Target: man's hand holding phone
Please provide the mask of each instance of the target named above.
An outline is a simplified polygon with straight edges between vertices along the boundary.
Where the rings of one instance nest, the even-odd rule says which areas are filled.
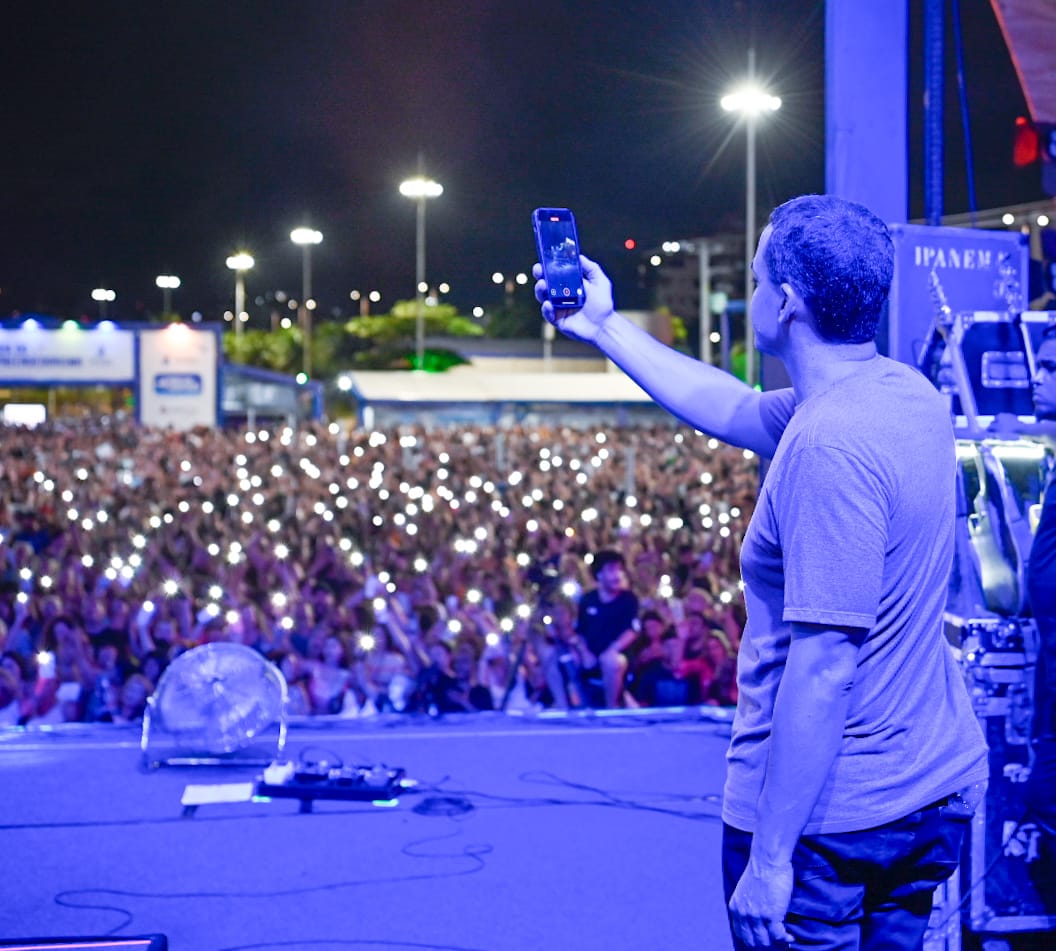
[[[555,308],[549,299],[548,292],[541,265],[537,264],[533,267],[533,275],[536,279],[535,294],[540,303],[543,317],[565,334],[588,343],[596,343],[601,327],[614,311],[611,283],[598,264],[581,254],[579,258],[584,280],[584,303],[579,309]]]

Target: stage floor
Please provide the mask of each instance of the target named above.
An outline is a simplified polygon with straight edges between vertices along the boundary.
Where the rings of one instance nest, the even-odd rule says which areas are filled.
[[[314,720],[290,727],[287,756],[402,768],[420,785],[393,805],[322,801],[307,815],[290,799],[204,805],[187,817],[180,801],[187,785],[251,782],[260,768],[170,767],[143,771],[136,728],[111,726],[0,731],[4,853],[0,937],[166,934],[174,951],[227,951],[276,948],[433,949],[437,951],[532,951],[575,948],[579,951],[729,951],[719,868],[721,794],[730,712],[693,710],[531,718],[486,714],[438,719]]]

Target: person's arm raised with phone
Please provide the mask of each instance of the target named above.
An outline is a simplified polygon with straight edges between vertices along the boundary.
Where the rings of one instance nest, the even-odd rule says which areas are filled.
[[[598,264],[581,254],[580,258],[585,288],[585,304],[579,309],[555,309],[548,299],[541,267],[535,264],[536,294],[541,303],[543,317],[566,335],[594,345],[619,366],[659,404],[684,422],[727,443],[749,449],[768,458],[776,451],[777,441],[764,426],[760,410],[761,394],[727,372],[672,349],[615,311],[611,283]]]

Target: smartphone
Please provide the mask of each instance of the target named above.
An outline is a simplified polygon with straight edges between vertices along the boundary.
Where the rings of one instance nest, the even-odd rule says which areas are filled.
[[[555,307],[576,308],[583,306],[585,298],[582,273],[580,265],[580,251],[574,215],[568,208],[538,208],[533,211],[532,219],[538,255],[547,287],[549,300]]]

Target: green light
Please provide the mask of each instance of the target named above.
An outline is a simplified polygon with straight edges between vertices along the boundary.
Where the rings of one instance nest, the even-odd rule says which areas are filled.
[[[80,330],[81,328],[79,324],[75,320],[69,319],[64,321],[62,325],[62,329],[67,330]]]
[[[297,384],[303,385],[307,383],[309,378],[307,374],[303,372],[299,372],[295,377]]]

